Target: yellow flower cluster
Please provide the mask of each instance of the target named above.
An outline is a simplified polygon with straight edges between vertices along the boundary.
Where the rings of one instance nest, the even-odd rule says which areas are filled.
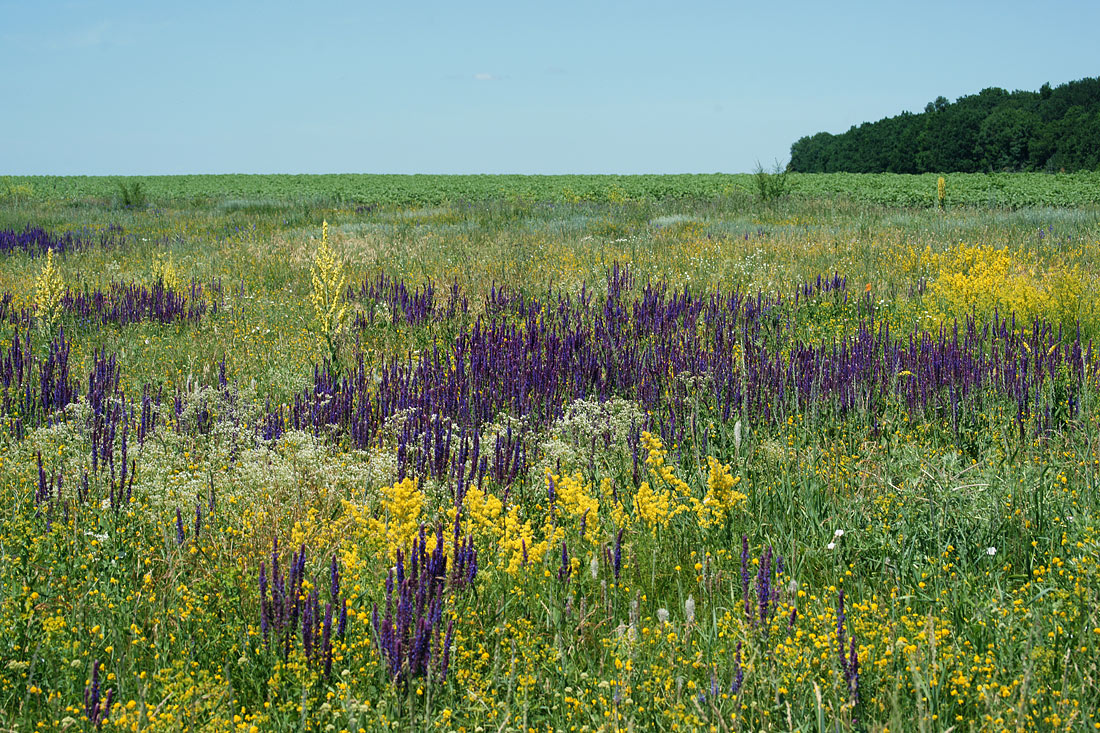
[[[384,489],[382,505],[386,515],[385,531],[391,556],[396,557],[397,550],[402,549],[407,550],[418,533],[424,499],[419,487],[419,481],[415,478],[406,478]]]
[[[166,287],[178,292],[182,292],[184,288],[184,279],[175,266],[171,253],[158,255],[154,261],[152,269],[152,273],[153,281],[162,283]]]
[[[572,476],[547,475],[547,485],[552,485],[556,493],[559,507],[566,514],[579,519],[583,517],[587,517],[585,521],[586,526],[585,537],[595,542],[595,527],[598,520],[599,500],[588,493],[588,488],[584,483],[580,473]]]
[[[700,524],[705,526],[721,524],[725,519],[729,511],[744,504],[747,499],[746,495],[734,489],[740,482],[740,477],[731,475],[729,464],[723,464],[713,457],[707,456],[709,470],[707,484],[707,492],[697,510],[699,516]]]
[[[670,514],[671,494],[670,490],[654,491],[647,482],[643,482],[634,496],[635,512],[651,531],[655,532],[658,526],[667,526]]]
[[[52,248],[47,250],[46,260],[40,273],[35,281],[35,305],[37,312],[46,324],[48,329],[52,329],[52,325],[57,316],[61,300],[66,290],[64,282],[57,268],[54,267]]]
[[[323,224],[322,240],[315,255],[311,274],[312,290],[310,297],[320,333],[332,343],[342,330],[348,310],[344,297],[344,291],[347,281],[343,263],[330,246],[328,240],[328,226],[326,220]]]
[[[472,530],[475,534],[490,535],[495,539],[499,538],[501,527],[499,523],[503,508],[502,502],[494,495],[473,486],[468,489],[463,502],[467,517],[467,532]]]
[[[664,462],[667,452],[659,438],[644,430],[641,434],[641,441],[648,454],[645,463],[654,477],[664,481],[673,491],[681,496],[688,496],[691,492],[690,487],[683,481],[676,476],[671,467]]]
[[[502,567],[509,575],[516,576],[520,573],[525,563],[540,564],[549,544],[545,539],[536,543],[530,520],[520,520],[518,507],[513,507],[505,517],[503,534],[499,543],[499,555]]]
[[[973,246],[962,244],[955,249],[938,255],[927,250],[921,258],[930,263],[937,273],[928,290],[946,318],[960,318],[973,314],[983,319],[990,318],[996,308],[1004,318],[1015,312],[1018,321],[1041,317],[1069,325],[1086,315],[1084,279],[1076,268],[1057,265],[1041,267],[1022,258],[1008,249],[984,245]]]

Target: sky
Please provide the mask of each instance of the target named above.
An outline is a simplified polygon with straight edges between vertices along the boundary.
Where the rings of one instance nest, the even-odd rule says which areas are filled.
[[[0,175],[100,175],[218,173],[735,173],[788,160],[791,144],[801,137],[915,110],[941,95],[951,100],[991,87],[1032,90],[1100,74],[1100,3],[1094,0],[1031,2],[903,1],[721,2],[529,2],[401,2],[165,2],[161,1],[0,2]]]

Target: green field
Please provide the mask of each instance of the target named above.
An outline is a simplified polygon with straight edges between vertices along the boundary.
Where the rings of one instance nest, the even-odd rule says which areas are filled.
[[[1063,730],[1100,729],[1100,354],[1100,175],[948,175],[941,209],[936,176],[790,175],[786,194],[763,201],[754,176],[355,176],[10,177],[0,180],[0,612],[0,728],[53,730]]]
[[[114,177],[110,176],[14,176],[0,180],[0,189],[17,190],[23,198],[36,201],[101,203],[117,199],[119,181],[142,184],[153,204],[212,203],[242,207],[265,206],[287,201],[340,204],[415,206],[476,204],[499,200],[557,203],[734,199],[742,203],[757,190],[753,174],[615,175],[387,175],[343,174],[335,175],[214,175]],[[951,205],[1008,208],[1035,206],[1083,206],[1100,204],[1100,172],[1064,174],[947,174]],[[790,192],[795,198],[838,197],[862,203],[921,208],[936,206],[936,175],[840,174],[790,174]]]

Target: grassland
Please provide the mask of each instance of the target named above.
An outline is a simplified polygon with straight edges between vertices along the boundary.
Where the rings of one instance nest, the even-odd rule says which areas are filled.
[[[767,204],[754,198],[752,177],[144,177],[145,205],[121,207],[115,179],[9,178],[0,222],[0,379],[2,383],[0,552],[0,724],[9,729],[202,730],[1079,730],[1100,728],[1100,600],[1098,336],[1100,213],[1095,175],[947,176],[947,209],[936,209],[936,177],[793,176],[790,196]]]

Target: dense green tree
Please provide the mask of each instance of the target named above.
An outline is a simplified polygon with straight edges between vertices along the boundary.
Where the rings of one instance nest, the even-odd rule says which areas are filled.
[[[1095,170],[1100,166],[1100,77],[1079,80],[1052,88],[1048,82],[1035,92],[988,88],[975,95],[962,96],[953,103],[941,96],[928,103],[922,113],[907,112],[875,122],[866,122],[838,135],[823,132],[802,138],[792,145],[790,169],[801,172],[891,172],[898,173],[1038,170],[1055,171]]]

